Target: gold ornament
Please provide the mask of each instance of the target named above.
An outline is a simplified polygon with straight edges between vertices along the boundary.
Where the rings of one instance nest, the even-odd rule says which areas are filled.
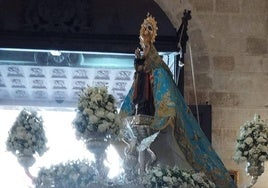
[[[140,34],[140,42],[142,46],[146,46],[148,44],[154,43],[157,35],[157,29],[158,31],[157,23],[154,17],[153,17],[148,13],[147,12],[147,17],[141,25]]]

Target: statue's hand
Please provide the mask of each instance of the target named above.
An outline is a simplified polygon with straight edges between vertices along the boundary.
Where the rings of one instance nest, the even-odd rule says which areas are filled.
[[[137,47],[135,51],[135,54],[136,58],[140,59],[141,57],[141,51],[140,53],[141,50]]]

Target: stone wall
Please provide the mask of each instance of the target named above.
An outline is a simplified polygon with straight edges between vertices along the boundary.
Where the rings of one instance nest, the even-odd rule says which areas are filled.
[[[189,38],[185,66],[185,99],[188,104],[195,104],[193,80],[195,80],[198,104],[204,104],[208,103],[212,105],[212,138],[213,146],[221,158],[227,168],[231,170],[238,170],[239,176],[238,187],[244,187],[250,180],[245,171],[246,164],[237,164],[231,159],[234,153],[235,143],[240,127],[245,121],[253,119],[255,113],[260,114],[262,119],[268,119],[268,42],[267,38],[268,34],[268,13],[267,15],[268,4],[268,0],[179,0],[155,0],[158,4],[166,13],[176,29],[181,22],[182,13],[184,9],[190,9],[192,12],[192,18],[189,22],[188,31]],[[259,178],[258,183],[253,187],[260,188],[268,187],[268,166],[266,163],[265,173]],[[192,57],[194,76],[192,75],[191,58]]]

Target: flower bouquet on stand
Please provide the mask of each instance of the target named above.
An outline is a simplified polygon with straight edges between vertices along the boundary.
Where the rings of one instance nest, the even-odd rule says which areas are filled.
[[[47,150],[46,144],[47,140],[44,129],[42,117],[38,117],[36,110],[28,110],[24,108],[19,114],[8,134],[8,138],[6,142],[6,146],[7,150],[13,153],[17,158],[20,165],[24,168],[27,175],[33,180],[33,178],[30,173],[29,169],[35,162],[35,155],[42,156]]]
[[[208,179],[204,173],[197,173],[193,171],[189,170],[183,170],[177,167],[178,166],[170,167],[163,167],[159,165],[158,165],[147,171],[147,173],[142,177],[141,181],[145,188],[174,188],[172,187],[186,188],[192,187],[193,188],[214,188],[216,187],[214,183]]]
[[[76,116],[73,122],[76,134],[76,137],[84,142],[89,150],[94,153],[97,166],[99,173],[99,177],[106,178],[108,171],[104,165],[103,162],[106,157],[105,151],[108,146],[110,141],[117,138],[119,136],[121,123],[113,95],[109,94],[106,87],[92,87],[88,86],[81,91],[78,101],[78,104]],[[103,182],[103,179],[100,180]]]
[[[255,114],[254,118],[252,121],[248,121],[243,124],[240,128],[240,134],[236,142],[236,145],[235,154],[233,158],[237,163],[246,162],[247,162],[246,170],[247,172],[252,178],[250,185],[247,187],[251,187],[257,182],[258,176],[261,176],[264,171],[264,163],[268,158],[268,124],[264,122],[264,121],[260,119],[260,116]]]
[[[115,138],[119,135],[120,127],[121,122],[118,114],[114,96],[110,94],[109,95],[106,87],[92,87],[88,86],[81,91],[78,101],[77,113],[75,118],[73,122],[76,132],[77,138],[86,141],[97,135],[98,136],[104,137],[107,139],[111,138]]]
[[[41,168],[38,173],[38,177],[36,178],[35,179],[34,183],[36,187],[37,188],[46,188],[50,187],[61,188],[68,188],[66,187],[75,188],[85,188],[92,187],[91,185],[95,180],[97,175],[96,168],[86,160],[78,160],[74,161],[69,161],[66,163],[62,163],[55,165],[54,165],[49,168]]]

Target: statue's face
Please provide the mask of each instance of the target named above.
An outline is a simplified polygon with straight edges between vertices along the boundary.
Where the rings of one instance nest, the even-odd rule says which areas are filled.
[[[149,36],[152,32],[152,26],[148,23],[144,23],[143,26],[143,33],[145,36]]]
[[[140,44],[143,49],[150,43],[151,43],[153,34],[153,29],[150,23],[146,22],[145,22],[141,25],[140,34]]]

